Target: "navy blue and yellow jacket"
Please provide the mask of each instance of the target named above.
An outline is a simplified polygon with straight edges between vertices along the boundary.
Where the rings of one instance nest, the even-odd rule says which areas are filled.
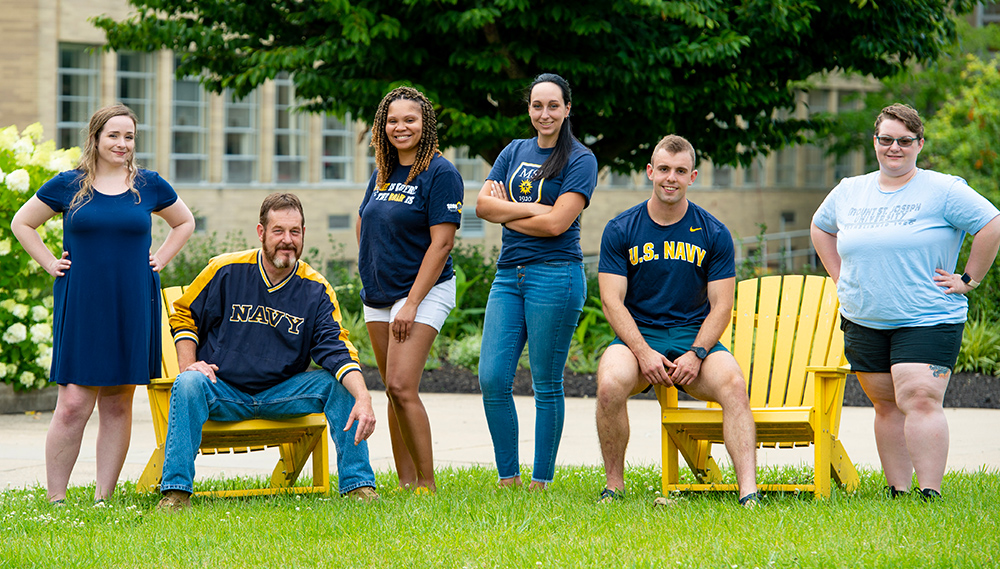
[[[191,340],[196,342],[198,359],[218,366],[217,376],[242,391],[253,394],[262,391],[306,370],[312,359],[340,381],[352,370],[360,371],[357,352],[348,339],[349,332],[341,326],[341,315],[335,292],[325,278],[306,263],[299,261],[294,271],[280,283],[270,283],[262,265],[261,250],[256,249],[216,256],[174,304],[175,311],[169,320],[174,341]]]

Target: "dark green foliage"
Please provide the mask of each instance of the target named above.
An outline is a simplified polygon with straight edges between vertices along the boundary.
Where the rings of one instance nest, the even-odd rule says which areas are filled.
[[[838,70],[881,78],[894,75],[913,62],[933,61],[955,38],[953,15],[972,11],[973,0],[913,0],[902,2],[847,0],[612,0],[600,2],[568,0],[534,3],[523,0],[451,0],[275,1],[251,4],[221,0],[129,0],[137,15],[119,23],[102,16],[93,22],[107,33],[109,49],[148,51],[170,49],[182,57],[177,76],[196,75],[214,92],[231,87],[240,98],[282,71],[293,74],[297,94],[308,110],[370,118],[384,93],[404,82],[422,89],[438,106],[441,146],[466,146],[491,162],[511,139],[530,134],[523,89],[538,72],[558,72],[574,87],[573,123],[579,137],[592,147],[600,164],[625,172],[644,168],[651,143],[671,131],[688,137],[703,156],[718,164],[749,163],[754,157],[794,142],[823,125],[810,121],[776,118],[775,110],[795,108],[795,95],[789,87],[818,73]]]

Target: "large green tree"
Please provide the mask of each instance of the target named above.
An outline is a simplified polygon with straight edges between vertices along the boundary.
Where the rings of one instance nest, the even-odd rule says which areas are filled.
[[[96,17],[95,24],[106,31],[110,48],[146,51],[169,48],[182,56],[177,75],[199,75],[206,87],[217,92],[230,87],[241,97],[280,72],[290,72],[305,109],[369,118],[386,90],[403,83],[417,86],[439,105],[442,145],[467,147],[491,161],[511,138],[530,136],[523,88],[538,72],[556,72],[570,80],[574,90],[573,123],[577,134],[591,146],[600,163],[624,172],[643,168],[650,146],[661,136],[672,131],[690,138],[702,155],[718,163],[749,162],[753,157],[794,141],[822,126],[811,122],[779,118],[775,110],[795,108],[792,85],[817,73],[838,70],[883,78],[897,73],[912,62],[932,61],[955,37],[953,14],[971,11],[974,0],[549,0],[276,0],[249,2],[222,0],[130,0],[136,14],[122,22]]]

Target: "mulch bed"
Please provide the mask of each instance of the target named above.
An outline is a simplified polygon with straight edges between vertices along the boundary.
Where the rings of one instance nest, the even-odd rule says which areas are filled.
[[[951,408],[1000,408],[1000,378],[988,375],[959,373],[952,376],[943,406]],[[481,393],[476,374],[445,363],[441,368],[424,372],[420,387],[421,392],[436,393]],[[567,373],[564,377],[564,390],[567,397],[596,397],[596,376],[592,374],[575,374]],[[849,379],[845,390],[844,404],[848,406],[872,406],[853,374]],[[515,395],[532,395],[530,372],[521,369],[515,377],[514,390]],[[374,390],[385,390],[376,368],[365,368],[364,373],[368,388]],[[637,398],[655,399],[653,392],[638,395]],[[682,393],[681,399],[688,397]]]

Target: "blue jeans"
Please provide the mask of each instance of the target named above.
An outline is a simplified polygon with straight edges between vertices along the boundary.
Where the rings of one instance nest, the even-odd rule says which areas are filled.
[[[253,396],[234,388],[220,379],[214,384],[203,373],[191,371],[178,374],[171,391],[170,405],[161,491],[178,490],[193,493],[194,463],[201,442],[203,425],[207,420],[224,421],[237,421],[249,419],[281,419],[321,412],[325,414],[336,450],[340,494],[366,485],[375,488],[375,477],[370,463],[366,440],[354,446],[356,421],[346,433],[343,428],[355,403],[354,397],[325,369],[296,374],[285,381]]]
[[[533,481],[550,482],[554,479],[555,462],[564,422],[563,372],[569,348],[586,296],[586,281],[582,263],[548,262],[497,270],[487,303],[479,367],[479,378],[487,421],[493,442],[499,478],[504,479],[520,475],[518,448],[518,422],[512,394],[514,378],[519,357],[527,340],[536,412]]]

